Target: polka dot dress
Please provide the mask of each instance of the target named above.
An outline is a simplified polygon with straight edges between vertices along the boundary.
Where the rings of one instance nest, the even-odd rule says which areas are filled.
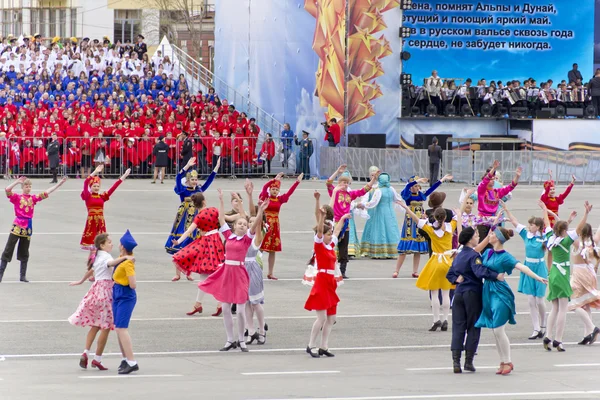
[[[173,260],[177,267],[187,275],[192,273],[205,274],[211,274],[224,262],[225,258],[224,246],[218,231],[207,235],[206,234],[219,229],[218,209],[213,207],[203,209],[195,216],[194,222],[197,226],[199,231],[205,232],[205,234],[175,254]]]

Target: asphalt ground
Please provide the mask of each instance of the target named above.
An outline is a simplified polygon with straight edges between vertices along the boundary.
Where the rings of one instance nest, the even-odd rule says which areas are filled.
[[[209,316],[217,304],[209,295],[204,300],[204,314],[189,317],[184,314],[193,307],[198,282],[170,282],[174,272],[164,246],[179,202],[170,180],[164,185],[151,185],[148,181],[129,179],[120,187],[104,208],[109,232],[115,241],[129,228],[139,244],[135,252],[138,283],[138,300],[130,330],[140,371],[124,378],[116,373],[120,358],[116,335],[111,333],[103,361],[109,371],[79,370],[78,362],[88,330],[71,326],[67,321],[88,289],[89,283],[73,288],[67,284],[84,276],[86,255],[78,246],[87,211],[79,195],[83,180],[70,180],[49,198],[36,206],[27,285],[18,281],[18,261],[10,263],[0,287],[0,375],[0,399],[76,399],[114,396],[149,399],[358,399],[452,399],[466,398],[565,399],[600,398],[600,353],[598,345],[576,346],[583,335],[583,326],[574,314],[568,314],[565,337],[566,353],[544,352],[540,340],[530,341],[531,326],[526,297],[517,293],[517,325],[507,327],[515,370],[509,377],[493,374],[499,363],[491,331],[483,330],[474,374],[454,375],[451,369],[450,332],[427,332],[433,320],[427,293],[416,288],[409,257],[397,279],[390,278],[396,261],[352,260],[348,268],[349,279],[338,291],[341,301],[330,341],[334,358],[311,359],[304,351],[315,315],[302,309],[309,290],[300,281],[312,249],[313,189],[326,193],[324,182],[304,181],[281,213],[283,252],[277,255],[276,274],[281,280],[265,282],[266,301],[265,308],[269,328],[266,346],[251,345],[249,353],[217,351],[226,342],[222,319]],[[518,186],[509,205],[518,218],[525,222],[537,209],[541,187]],[[576,187],[560,210],[564,217],[572,210],[583,212],[584,200],[597,201],[599,190],[595,187]],[[217,206],[216,189],[243,191],[243,181],[217,180],[206,194],[209,205]],[[0,204],[0,242],[5,242],[13,217],[12,204],[3,200]],[[440,190],[447,192],[446,208],[458,207],[459,185],[445,185]],[[505,248],[518,258],[524,258],[524,245],[517,236]],[[600,222],[600,200],[589,221],[595,228]],[[34,180],[34,192],[48,188],[48,180]],[[516,294],[518,273],[507,279]],[[293,182],[286,180],[282,186],[285,191]],[[365,221],[358,220],[358,231],[362,231]],[[255,180],[257,191],[265,181]]]

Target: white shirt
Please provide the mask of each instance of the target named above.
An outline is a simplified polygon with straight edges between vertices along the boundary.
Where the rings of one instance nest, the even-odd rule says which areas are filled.
[[[95,281],[104,280],[112,280],[112,270],[107,266],[108,262],[113,261],[113,257],[108,253],[102,250],[98,250],[92,267],[94,271]]]

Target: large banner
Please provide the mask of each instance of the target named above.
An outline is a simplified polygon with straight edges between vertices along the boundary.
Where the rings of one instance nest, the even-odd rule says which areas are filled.
[[[540,81],[551,79],[556,83],[566,79],[573,63],[578,63],[585,82],[592,77],[594,61],[594,25],[595,19],[594,0],[578,0],[574,1],[560,0],[504,0],[488,1],[466,0],[427,0],[413,2],[413,10],[404,12],[402,25],[412,27],[412,36],[404,41],[404,50],[411,52],[412,58],[404,64],[405,72],[412,73],[414,85],[420,85],[435,69],[443,78],[471,78],[474,83],[481,79],[506,81],[516,79],[523,81],[531,77]]]

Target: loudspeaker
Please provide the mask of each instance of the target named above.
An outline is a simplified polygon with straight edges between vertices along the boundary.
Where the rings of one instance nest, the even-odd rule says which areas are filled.
[[[491,117],[492,115],[492,107],[490,104],[486,103],[487,104],[483,104],[481,108],[481,113],[483,117]]]
[[[528,115],[528,108],[526,107],[511,107],[509,118],[526,118]]]
[[[533,127],[533,120],[509,120],[509,129],[511,130],[515,130],[532,131]],[[508,137],[512,137],[514,136],[510,136]]]
[[[536,114],[536,118],[539,119],[548,119],[552,118],[552,109],[540,109],[542,110],[537,110]]]
[[[446,150],[447,139],[451,138],[453,135],[443,134],[439,135],[427,134],[414,134],[414,149],[419,149],[424,150],[428,149],[428,146],[432,144],[432,141],[435,136],[438,140],[438,145],[442,147],[442,149]]]
[[[585,109],[584,114],[587,119],[596,119],[596,111],[594,106],[592,105],[588,105]]]
[[[513,151],[514,145],[518,150],[518,146],[511,143],[482,143],[480,146],[480,150],[493,151]],[[497,138],[508,139],[506,138],[518,139],[518,135],[509,135],[500,137],[492,135],[482,135],[481,138]],[[528,122],[532,123],[532,121],[522,121],[524,122]]]
[[[429,117],[433,117],[437,116],[437,106],[434,104],[429,104],[426,109],[427,113]]]
[[[583,117],[584,113],[584,109],[582,108],[567,108],[567,116]]]
[[[386,134],[349,134],[348,139],[348,147],[373,148],[386,148]]]

